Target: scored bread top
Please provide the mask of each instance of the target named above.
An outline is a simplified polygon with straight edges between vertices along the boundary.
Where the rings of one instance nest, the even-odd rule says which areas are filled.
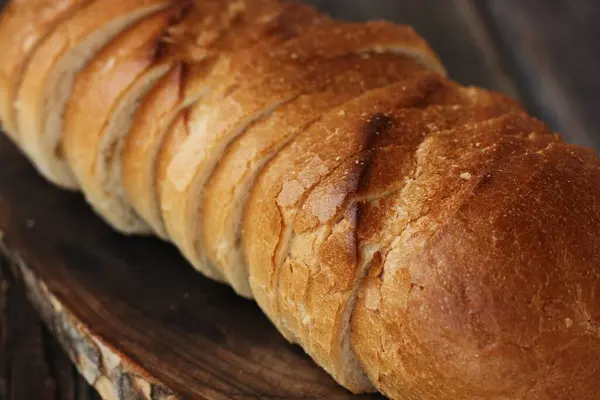
[[[283,146],[308,125],[318,119],[329,110],[358,96],[368,90],[390,84],[396,81],[406,79],[422,69],[419,63],[407,57],[393,54],[366,54],[353,57],[355,61],[351,68],[341,71],[324,90],[305,94],[279,108],[267,117],[255,123],[231,145],[221,159],[207,186],[204,196],[204,209],[200,222],[203,226],[205,245],[209,256],[223,272],[237,292],[247,297],[252,297],[248,283],[247,271],[240,245],[240,235],[241,223],[246,196],[262,166]]]
[[[161,159],[161,165],[168,165],[171,159],[165,159],[166,153],[159,154],[163,138],[181,110],[193,103],[205,93],[211,81],[207,79],[217,61],[228,54],[252,47],[257,43],[268,42],[272,45],[288,40],[317,26],[325,25],[330,19],[319,14],[313,8],[300,4],[287,2],[252,0],[228,9],[231,16],[236,10],[235,17],[227,25],[227,29],[219,28],[218,33],[209,34],[204,28],[197,31],[202,38],[201,45],[194,45],[190,56],[186,57],[180,47],[175,50],[168,50],[167,54],[177,54],[181,59],[143,101],[136,115],[132,130],[126,139],[123,157],[123,179],[125,192],[136,211],[145,218],[159,236],[167,238],[160,211],[155,183],[156,160]],[[205,17],[211,21],[215,19],[211,14]],[[213,37],[209,42],[207,36]],[[195,40],[188,39],[194,44]]]
[[[354,243],[357,213],[352,196],[368,196],[359,185],[365,174],[372,181],[377,181],[370,174],[387,177],[376,189],[383,195],[398,188],[405,175],[401,173],[408,160],[391,147],[395,140],[401,150],[432,130],[447,128],[474,120],[490,118],[518,107],[501,96],[491,96],[485,92],[478,95],[450,84],[433,75],[425,75],[368,94],[333,111],[301,134],[277,155],[259,178],[247,209],[244,238],[253,292],[261,306],[288,339],[299,344],[344,386],[356,389],[361,387],[356,371],[359,367],[349,347],[349,321],[356,291],[364,269],[356,258],[358,250]],[[371,116],[387,111],[406,119],[405,124],[395,130],[396,136],[386,138],[385,121],[374,120],[372,129],[359,129]],[[441,112],[415,110],[404,113],[392,110],[436,104],[471,104],[475,102],[490,106],[462,114],[459,107],[450,107]],[[393,153],[393,160],[376,172],[372,172],[380,158]],[[390,177],[399,179],[398,183],[391,182]],[[414,120],[424,122],[415,126]]]
[[[23,75],[24,69],[36,47],[57,25],[71,16],[92,0],[12,0],[2,11],[0,18],[0,48],[3,54],[3,58],[0,64],[0,92],[0,119],[4,131],[14,140],[18,143],[18,132],[15,119],[15,111],[14,104]]]
[[[339,71],[352,67],[352,63],[344,59],[344,55],[387,52],[409,55],[423,64],[439,69],[437,60],[421,39],[409,28],[381,22],[372,22],[364,24],[346,24],[332,25],[317,29],[277,46],[268,45],[258,46],[250,52],[223,59],[219,66],[211,76],[211,89],[210,96],[193,107],[188,118],[190,136],[170,164],[164,189],[168,193],[161,198],[162,213],[169,237],[175,242],[186,257],[200,271],[213,275],[220,273],[206,257],[197,220],[201,211],[203,187],[213,170],[226,146],[250,125],[300,95],[327,87]]]

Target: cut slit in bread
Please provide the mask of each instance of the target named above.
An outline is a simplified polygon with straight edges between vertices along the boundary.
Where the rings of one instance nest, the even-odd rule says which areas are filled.
[[[455,327],[447,322],[450,315],[457,325],[461,319],[456,313],[475,315],[482,299],[468,295],[471,286],[457,294],[439,285],[437,292],[430,279],[440,279],[450,286],[454,284],[455,276],[443,272],[444,257],[441,252],[423,264],[419,256],[436,231],[440,230],[456,215],[469,208],[462,205],[480,197],[472,195],[478,190],[489,188],[490,183],[481,184],[500,165],[529,154],[535,154],[558,140],[543,124],[521,113],[508,112],[504,116],[480,123],[457,126],[452,130],[436,132],[423,138],[416,146],[411,183],[388,199],[388,205],[404,211],[400,213],[377,213],[373,207],[363,207],[364,228],[360,237],[361,245],[371,243],[377,246],[377,259],[368,268],[367,276],[361,284],[352,321],[352,346],[371,378],[384,393],[394,398],[400,396],[414,396],[422,390],[429,392],[428,386],[446,380],[461,380],[464,375],[462,368],[439,370],[439,365],[432,363],[415,374],[413,364],[423,353],[448,355],[453,362],[466,368],[476,374],[477,385],[488,381],[477,365],[469,366],[469,359],[477,359],[482,350],[480,338],[468,345],[469,330],[475,329],[480,333],[481,325],[469,326],[465,332],[462,325],[459,342],[454,342]],[[494,378],[498,374],[509,379],[515,364],[503,357],[494,362]],[[479,395],[458,385],[459,390],[449,397],[441,393],[435,398],[473,398]],[[403,337],[396,345],[398,358],[392,357],[385,351],[393,337]],[[481,259],[475,258],[477,265],[474,269],[463,270],[479,275]],[[464,248],[471,259],[473,251],[480,251],[477,246]],[[456,296],[462,298],[461,311],[454,307]],[[445,306],[436,309],[436,300],[427,300],[433,295]],[[500,341],[493,340],[494,351],[505,345]],[[458,240],[468,238],[472,234],[465,232],[465,236],[454,236]],[[393,286],[394,296],[385,295]],[[515,398],[501,395],[488,398]],[[491,319],[493,326],[497,327],[498,320]],[[470,273],[460,278],[471,280]],[[386,235],[382,237],[374,237],[375,232]],[[394,228],[387,232],[381,229],[386,227]],[[514,341],[507,345],[512,350]],[[482,217],[484,225],[489,220]],[[502,393],[499,389],[489,392]],[[508,283],[503,279],[502,287]]]
[[[386,237],[380,238],[382,246],[372,243],[365,245],[362,239],[369,227],[362,203],[366,201],[389,204],[388,200],[411,185],[411,178],[402,178],[397,183],[388,178],[410,177],[418,174],[419,166],[413,167],[412,162],[406,162],[413,150],[418,158],[421,147],[405,143],[394,149],[382,144],[374,146],[375,150],[351,159],[315,188],[301,206],[301,211],[294,217],[294,233],[287,260],[280,268],[278,290],[278,301],[282,324],[297,335],[296,340],[335,377],[349,375],[348,381],[356,378],[356,369],[347,367],[360,365],[351,347],[350,328],[351,316],[362,279],[375,254],[384,253]],[[489,109],[481,109],[481,113],[469,114],[465,120],[459,121],[449,118],[448,124],[444,124],[445,115],[456,115],[457,108],[447,107],[438,124],[434,117],[429,120],[434,130],[447,128],[460,129],[463,123],[467,126],[484,127],[490,118],[491,125],[502,119],[502,115],[510,115],[511,110],[493,107]],[[329,205],[323,209],[323,197],[336,193],[331,203],[338,206],[328,211]],[[426,110],[417,110],[414,114],[421,114],[427,119],[432,115]],[[421,132],[416,132],[416,138],[431,134],[425,127]],[[372,188],[360,188],[362,182],[374,183]],[[398,228],[391,224],[389,231],[378,231],[384,235]],[[382,130],[378,136],[385,143],[385,135]],[[382,218],[382,211],[377,209],[376,216]],[[311,248],[313,258],[305,256]],[[330,215],[329,222],[320,222]],[[368,179],[384,176],[388,179]],[[395,191],[390,192],[389,186],[394,187]],[[359,199],[352,198],[355,192]],[[398,171],[407,172],[399,176]],[[412,122],[414,117],[407,113]],[[401,112],[397,117],[404,118]],[[395,164],[388,167],[387,162]],[[394,138],[395,143],[402,142]],[[408,133],[401,131],[402,136]]]
[[[261,176],[250,201],[244,226],[245,247],[251,272],[251,285],[257,301],[288,339],[299,344],[340,383],[354,391],[364,391],[370,384],[349,345],[349,324],[355,297],[365,266],[359,267],[356,256],[359,250],[355,242],[357,220],[356,209],[349,197],[357,190],[368,161],[368,155],[385,136],[385,124],[374,123],[373,129],[366,129],[372,137],[364,137],[359,125],[368,122],[369,116],[391,109],[440,103],[452,105],[460,97],[455,94],[440,96],[443,91],[459,92],[458,88],[453,89],[444,85],[431,92],[425,79],[424,85],[419,85],[416,78],[411,82],[399,84],[370,93],[332,112],[297,138],[272,161]],[[497,105],[480,118],[506,112],[506,106]],[[433,122],[423,130],[444,126]],[[304,171],[320,171],[310,176],[303,177]],[[260,241],[253,240],[260,231]],[[387,152],[387,146],[382,146],[380,151]],[[456,109],[449,107],[449,113],[455,113]]]
[[[111,0],[94,2],[66,21],[45,40],[40,45],[33,56],[25,73],[17,101],[17,121],[23,149],[38,169],[47,179],[64,188],[73,189],[79,188],[79,184],[64,158],[62,147],[63,117],[65,107],[71,93],[73,81],[77,74],[98,51],[121,32],[139,20],[172,4],[168,0]]]
[[[127,198],[138,214],[144,218],[159,237],[169,239],[162,218],[159,202],[159,192],[155,183],[157,175],[161,174],[159,164],[168,164],[170,160],[163,160],[160,149],[170,127],[183,111],[208,93],[211,82],[208,78],[212,68],[220,58],[225,57],[240,50],[249,48],[259,43],[267,43],[274,44],[290,40],[300,34],[330,22],[330,19],[317,13],[314,9],[303,4],[262,0],[249,1],[225,31],[219,24],[219,33],[210,35],[205,28],[197,31],[204,39],[207,35],[213,38],[203,49],[203,58],[199,60],[194,57],[185,57],[185,51],[180,49],[175,52],[182,58],[144,99],[136,115],[136,120],[130,133],[125,142],[122,170],[124,188]]]
[[[163,218],[169,236],[194,267],[208,276],[222,276],[222,272],[206,256],[201,231],[198,224],[202,210],[203,188],[225,148],[251,125],[274,112],[277,108],[304,94],[323,90],[333,81],[340,70],[351,69],[353,61],[344,57],[367,57],[371,50],[376,53],[410,54],[419,53],[418,62],[442,71],[436,59],[416,36],[412,30],[383,23],[370,23],[353,30],[354,24],[344,24],[324,27],[285,43],[277,47],[265,46],[264,51],[257,49],[246,59],[243,53],[236,62],[226,61],[237,66],[234,70],[222,68],[228,72],[220,77],[220,69],[214,78],[217,83],[209,98],[198,104],[191,113],[188,131],[190,135],[169,165],[166,181],[163,185],[164,196],[160,199]]]
[[[271,158],[296,135],[330,109],[348,101],[366,91],[404,79],[423,69],[420,64],[408,58],[391,54],[375,54],[368,57],[357,57],[353,68],[340,72],[332,83],[325,90],[303,95],[282,107],[270,116],[255,124],[228,148],[208,183],[204,196],[204,211],[200,217],[200,222],[203,227],[205,246],[209,258],[213,260],[237,293],[245,297],[251,298],[252,294],[249,286],[247,270],[241,246],[241,226],[246,198],[263,165]]]

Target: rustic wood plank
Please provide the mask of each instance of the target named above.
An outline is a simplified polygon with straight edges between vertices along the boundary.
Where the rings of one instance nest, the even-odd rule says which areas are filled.
[[[64,351],[46,329],[38,315],[26,299],[24,291],[16,285],[9,273],[9,261],[0,256],[0,399],[14,400],[29,399],[68,400],[96,400],[100,398],[76,371]]]
[[[45,353],[42,327],[37,315],[25,298],[19,291],[9,286],[6,298],[5,355],[7,383],[7,398],[14,399],[32,400],[37,399],[51,400],[55,398],[55,386],[49,370]]]
[[[494,34],[507,56],[511,70],[526,93],[526,100],[531,109],[563,134],[566,140],[600,150],[600,75],[598,71],[600,64],[600,5],[597,0],[505,0],[501,1],[485,0],[478,3]]]

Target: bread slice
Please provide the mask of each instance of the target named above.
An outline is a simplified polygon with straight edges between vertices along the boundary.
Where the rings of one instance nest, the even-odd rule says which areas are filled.
[[[14,142],[18,143],[18,135],[14,104],[22,79],[24,70],[37,46],[54,28],[77,12],[83,6],[87,4],[92,0],[13,0],[2,11],[0,18],[0,48],[3,54],[3,58],[0,64],[0,119],[3,129]]]
[[[355,61],[349,69],[340,71],[331,84],[322,91],[302,95],[278,109],[268,117],[256,122],[227,149],[206,186],[200,220],[202,227],[204,246],[209,257],[224,275],[237,293],[248,298],[252,297],[248,279],[248,273],[241,246],[241,225],[245,203],[249,192],[263,166],[284,146],[306,127],[313,123],[329,110],[354,98],[367,91],[409,78],[423,69],[419,63],[405,56],[390,54],[367,54],[363,56],[354,57]]]
[[[25,72],[22,84],[19,90],[17,102],[17,126],[21,139],[21,145],[38,169],[47,179],[64,188],[78,188],[78,183],[64,158],[61,146],[64,108],[71,92],[73,79],[77,73],[103,46],[136,21],[172,4],[174,0],[104,0],[93,2],[61,25],[39,45]]]
[[[414,129],[414,136],[437,130],[496,117],[517,107],[500,96],[478,95],[453,85],[434,75],[421,74],[411,80],[373,91],[332,111],[302,133],[270,162],[259,178],[248,203],[244,228],[244,246],[250,269],[251,287],[257,301],[288,339],[299,344],[340,383],[354,392],[361,392],[372,387],[350,346],[350,318],[359,284],[365,268],[356,242],[357,228],[364,222],[356,202],[372,194],[364,192],[363,182],[373,182],[379,197],[400,189],[409,178],[401,173],[407,164],[399,155],[411,145],[409,130]],[[475,102],[489,105],[462,112],[461,104],[471,105]],[[373,153],[388,157],[389,164],[382,168]],[[378,115],[394,114],[393,123]],[[393,138],[388,138],[388,129],[397,133]],[[448,106],[432,107],[437,104]]]
[[[220,21],[227,20],[226,24],[221,23],[217,25],[218,31],[212,33],[210,28],[202,27],[197,32],[201,36],[203,45],[200,50],[197,46],[191,49],[178,43],[178,49],[173,52],[179,61],[141,103],[130,132],[125,141],[122,163],[122,175],[123,187],[128,199],[138,214],[142,216],[160,237],[167,238],[160,210],[157,191],[155,186],[157,163],[164,136],[182,111],[194,103],[206,93],[210,81],[207,77],[219,59],[237,51],[251,47],[258,43],[276,43],[286,41],[316,26],[321,26],[329,22],[329,18],[320,15],[312,8],[301,4],[275,1],[254,0],[242,2],[243,7],[231,7],[241,2],[230,3],[224,16],[213,19]],[[168,159],[161,162],[168,165]]]
[[[549,238],[562,229],[552,230],[546,225],[557,223],[547,199],[571,198],[570,193],[550,194],[572,184],[570,180],[558,184],[556,172],[544,176],[544,155],[558,140],[541,122],[522,114],[512,113],[484,124],[469,125],[425,136],[412,147],[411,182],[389,198],[388,205],[403,212],[382,213],[367,203],[362,208],[363,228],[359,230],[357,242],[364,248],[371,247],[367,278],[362,283],[352,322],[352,346],[378,389],[392,398],[400,397],[450,400],[456,398],[550,398],[527,395],[531,386],[550,380],[557,361],[539,360],[551,352],[560,353],[565,348],[552,350],[546,354],[534,345],[546,336],[556,340],[560,332],[548,326],[564,326],[564,321],[553,323],[541,317],[531,302],[538,298],[549,299],[564,295],[575,298],[570,289],[577,286],[571,278],[547,280],[557,267],[564,274],[564,263],[580,266],[586,264],[565,247],[565,253],[546,257]],[[541,259],[529,258],[527,253],[537,247]],[[530,210],[541,205],[545,212],[534,216]],[[574,218],[571,206],[560,210],[562,220],[565,211]],[[448,360],[443,365],[433,360]]]
[[[122,138],[128,131],[138,100],[159,77],[168,71],[169,64],[156,62],[161,43],[160,38],[178,10],[172,8],[160,12],[133,25],[123,32],[92,59],[74,80],[72,93],[66,106],[62,146],[65,157],[76,177],[87,200],[99,214],[116,229],[124,233],[150,233],[149,227],[133,212],[124,199],[120,183],[120,155],[122,151]]]
[[[350,55],[357,57],[368,52],[409,54],[423,64],[442,70],[436,58],[413,31],[405,27],[382,23],[344,24],[319,29],[276,47],[266,46],[262,49],[254,49],[247,59],[243,59],[221,79],[214,77],[216,87],[209,98],[194,107],[188,121],[190,134],[170,164],[161,199],[161,209],[168,235],[191,263],[200,271],[209,276],[221,275],[207,258],[202,243],[202,233],[199,228],[204,185],[209,178],[227,146],[255,122],[269,115],[281,106],[303,94],[325,90],[340,72],[352,68],[354,61]]]

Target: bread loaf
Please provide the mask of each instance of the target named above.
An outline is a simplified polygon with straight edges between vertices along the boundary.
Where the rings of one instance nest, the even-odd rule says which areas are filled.
[[[565,143],[542,122],[529,116],[519,105],[501,94],[452,82],[427,44],[409,28],[382,22],[355,23],[337,22],[304,5],[274,0],[200,0],[194,1],[108,0],[104,2],[62,2],[72,13],[47,6],[48,16],[24,12],[24,2],[15,2],[1,20],[0,43],[7,42],[21,19],[45,21],[35,35],[36,46],[28,48],[29,34],[18,33],[10,51],[18,55],[0,80],[3,121],[10,121],[10,95],[20,86],[17,130],[22,146],[42,174],[63,187],[79,187],[99,214],[114,227],[126,233],[155,233],[176,245],[197,270],[255,301],[284,337],[301,347],[339,383],[354,393],[378,391],[395,400],[580,400],[597,398],[600,376],[600,159],[596,153]]]

